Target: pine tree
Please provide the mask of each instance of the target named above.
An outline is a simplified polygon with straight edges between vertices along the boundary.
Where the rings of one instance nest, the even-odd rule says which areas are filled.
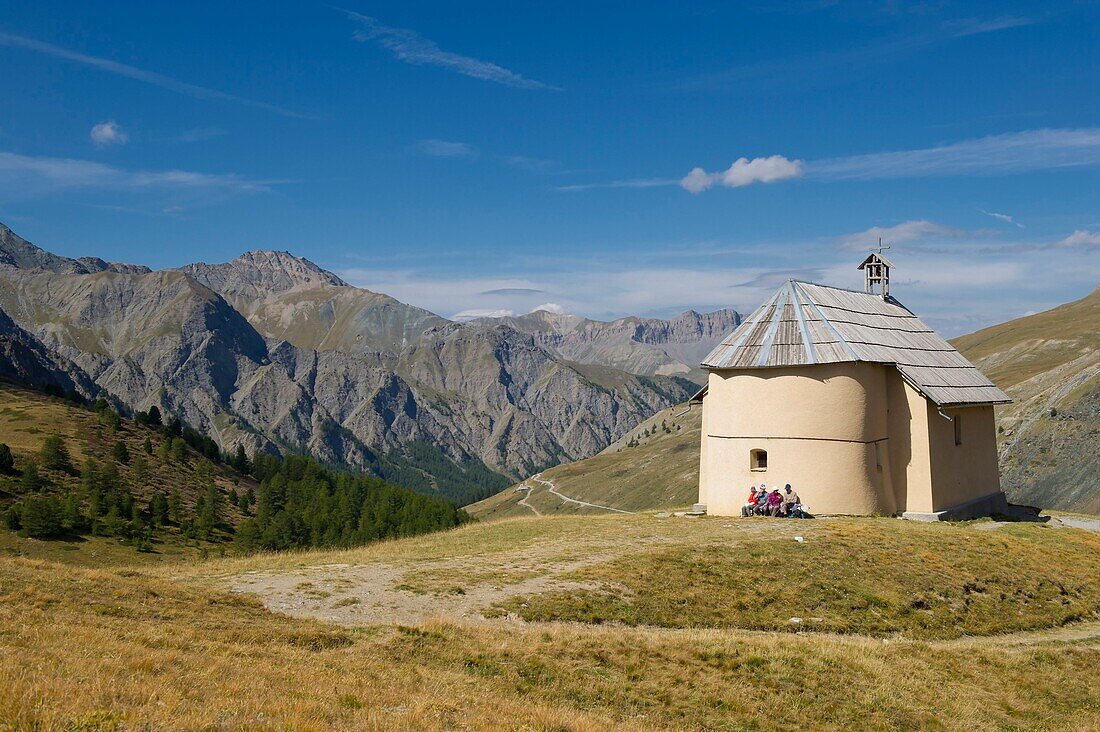
[[[116,461],[122,464],[128,464],[130,460],[130,454],[125,442],[122,440],[118,440],[115,444],[112,450],[112,455]]]
[[[64,441],[60,435],[54,434],[46,438],[39,453],[39,458],[43,466],[48,469],[65,472],[73,472],[70,455]]]
[[[172,458],[181,463],[186,460],[187,451],[186,450],[187,446],[185,441],[179,437],[173,437],[170,439],[171,445],[171,452]]]
[[[23,469],[19,482],[22,489],[26,491],[39,491],[43,486],[43,482],[38,469],[37,463],[32,460],[27,463]]]
[[[10,474],[14,468],[14,458],[8,445],[0,442],[0,473]]]
[[[245,451],[244,446],[239,444],[236,449],[236,451],[232,461],[232,465],[239,473],[248,474],[251,470],[251,465],[248,457]]]
[[[148,478],[148,460],[144,454],[140,453],[133,458],[130,470],[131,478],[132,482],[135,487],[143,486],[146,482]]]
[[[149,455],[153,455],[153,445],[150,437],[146,436],[143,444],[144,452]]]
[[[28,496],[22,503],[20,518],[22,530],[27,536],[36,537],[46,537],[60,534],[62,527],[61,508],[56,498],[49,496]]]
[[[168,515],[171,522],[177,525],[181,525],[182,521],[182,502],[178,491],[174,486],[170,492],[168,499]]]
[[[163,492],[158,491],[150,500],[148,508],[151,523],[155,526],[162,526],[166,524],[169,518],[169,503]]]
[[[162,425],[162,417],[159,408],[155,405],[150,407],[147,413],[147,423],[151,426],[158,427]]]

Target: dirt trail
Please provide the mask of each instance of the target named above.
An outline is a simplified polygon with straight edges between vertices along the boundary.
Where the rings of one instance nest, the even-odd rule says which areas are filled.
[[[536,516],[542,516],[541,512],[536,508],[528,503],[527,501],[530,496],[531,491],[529,486],[523,498],[517,502],[517,504],[532,511]]]
[[[548,491],[560,499],[564,502],[592,508],[601,509],[618,513],[629,514],[633,512],[607,506],[592,503],[572,498],[559,492],[553,482],[542,478],[540,473],[532,476],[531,480],[542,483],[548,487]]]

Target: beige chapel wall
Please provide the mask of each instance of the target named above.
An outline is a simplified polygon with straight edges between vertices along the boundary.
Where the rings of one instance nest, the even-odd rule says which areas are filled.
[[[711,372],[704,409],[704,425],[701,449],[700,502],[707,505],[708,514],[738,515],[751,484],[781,485],[791,482],[811,512],[845,514],[891,514],[898,510],[891,484],[890,454],[885,443],[887,435],[887,369],[879,364],[849,363],[784,368]],[[768,470],[760,471],[751,469],[750,450],[768,450]]]
[[[896,368],[888,368],[887,376],[889,446],[891,469],[891,481],[898,511],[933,512],[928,400],[902,379]]]
[[[710,433],[720,435],[775,437],[810,437],[843,440],[871,441],[887,437],[885,393],[886,368],[882,365],[862,362],[745,370],[711,371],[708,383]]]
[[[962,445],[955,445],[955,424],[941,416],[929,402],[926,412],[930,427],[929,434],[932,483],[932,511],[944,510],[1000,491],[998,457],[994,411],[992,405],[943,410],[949,417],[961,419]]]

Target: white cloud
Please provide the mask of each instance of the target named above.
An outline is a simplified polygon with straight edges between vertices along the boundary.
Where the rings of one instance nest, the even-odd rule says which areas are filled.
[[[964,235],[965,231],[924,220],[911,220],[889,227],[874,226],[864,231],[843,236],[838,239],[841,248],[847,250],[862,250],[878,244],[880,239],[884,245],[899,244],[933,237],[952,238]]]
[[[543,311],[556,314],[564,314],[568,311],[561,305],[556,303],[543,303],[532,308],[529,312],[534,312]]]
[[[987,211],[979,209],[980,212],[986,215],[1004,222],[1014,225],[1019,228],[1026,228],[1024,225],[1014,220],[1014,217],[1010,215],[1002,213]]]
[[[412,30],[387,26],[374,18],[350,11],[345,11],[350,18],[360,23],[362,30],[354,32],[354,39],[364,42],[372,41],[391,52],[397,59],[413,65],[432,66],[446,69],[466,76],[513,87],[526,89],[561,90],[545,83],[530,79],[497,64],[443,50],[434,42],[421,36]]]
[[[423,154],[432,157],[452,158],[475,157],[479,154],[473,146],[463,142],[447,141],[436,139],[427,139],[419,142],[416,148]]]
[[[303,118],[307,116],[280,107],[180,81],[167,76],[110,60],[81,53],[26,37],[0,32],[0,45],[33,51],[57,58],[77,63],[196,98],[222,100],[266,110],[288,117]]]
[[[756,183],[769,183],[801,176],[803,164],[802,160],[791,160],[781,155],[773,155],[768,157],[758,157],[751,160],[745,157],[738,158],[727,170],[710,173],[701,168],[696,167],[680,181],[680,186],[692,193],[697,194],[716,185],[727,187],[740,187]]]
[[[450,319],[459,322],[465,322],[481,318],[496,318],[507,317],[515,315],[514,311],[507,309],[483,309],[474,308],[461,311],[450,316]]]
[[[91,129],[90,134],[91,139],[97,146],[120,145],[125,144],[128,140],[128,134],[113,120],[109,120],[97,124]]]
[[[1073,233],[1058,242],[1057,246],[1065,248],[1093,248],[1100,247],[1100,232],[1092,232],[1088,230],[1075,230]]]
[[[602,320],[632,315],[670,317],[691,308],[702,312],[730,306],[749,313],[791,276],[843,287],[862,289],[862,274],[855,268],[862,257],[820,247],[777,246],[775,251],[788,254],[784,262],[767,268],[739,266],[737,258],[715,258],[708,263],[684,264],[679,247],[667,266],[658,263],[643,266],[616,258],[595,265],[591,262],[566,263],[563,268],[523,265],[533,276],[464,276],[447,267],[431,272],[371,268],[337,272],[347,281],[438,312],[470,317],[525,313],[549,301],[570,313]],[[1060,257],[1049,257],[1050,246],[992,254],[962,240],[947,248],[899,248],[889,254],[896,267],[893,294],[944,335],[951,337],[1015,317],[1029,309],[1042,310],[1091,292],[1100,277],[1088,237],[1098,236],[1088,231],[1066,238],[1078,244],[1059,249]]]
[[[147,171],[122,169],[91,161],[67,158],[35,157],[0,151],[0,191],[38,189],[44,192],[73,188],[135,189],[164,188],[201,188],[231,190],[239,192],[266,191],[275,181],[257,181],[233,174],[212,174],[181,170]]]
[[[734,187],[801,177],[816,181],[857,181],[930,177],[1009,175],[1023,172],[1100,166],[1100,127],[1074,129],[1039,129],[973,139],[926,148],[866,154],[806,161],[789,159],[780,155],[754,159],[740,158],[728,170],[711,172],[697,166],[679,180],[663,178],[639,178],[605,182],[573,184],[558,187],[562,191],[579,191],[603,188],[644,188],[677,185],[695,194],[718,185]]]

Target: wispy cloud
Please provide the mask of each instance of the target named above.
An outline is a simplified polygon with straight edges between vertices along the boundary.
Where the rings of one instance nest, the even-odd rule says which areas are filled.
[[[559,171],[560,165],[557,161],[549,159],[542,159],[521,155],[511,155],[503,157],[504,162],[511,166],[528,170],[533,172],[544,173]]]
[[[1035,21],[1030,18],[1019,16],[1004,16],[997,18],[985,20],[972,18],[946,22],[945,27],[954,38],[959,38],[1032,25]]]
[[[1100,164],[1100,127],[1075,129],[1040,129],[990,136],[927,148],[867,154],[814,161],[806,164],[806,178],[837,180],[862,180],[940,176],[979,175],[999,175],[1030,171],[1090,167]]]
[[[878,244],[880,240],[884,244],[899,244],[918,241],[930,237],[953,238],[965,235],[966,231],[925,220],[909,220],[893,226],[887,227],[874,226],[863,231],[843,236],[838,239],[838,243],[842,249],[853,251],[862,250]]]
[[[980,176],[1007,175],[1035,171],[1095,167],[1100,165],[1100,127],[1074,129],[1039,129],[984,137],[931,147],[803,161],[780,155],[750,159],[741,157],[728,169],[711,173],[698,166],[682,179],[642,178],[561,186],[557,190],[578,191],[602,188],[641,188],[678,185],[695,194],[715,186],[738,187],[760,182],[772,182],[795,178],[819,181],[857,181],[927,177]]]
[[[21,189],[28,187],[52,190],[80,188],[127,189],[177,188],[230,190],[237,192],[255,192],[268,190],[276,181],[259,181],[233,174],[214,174],[180,170],[151,171],[127,170],[91,161],[67,158],[35,157],[0,151],[0,191],[9,186]]]
[[[128,140],[128,135],[113,119],[96,124],[90,131],[90,137],[94,144],[98,146],[120,145],[125,144]]]
[[[979,208],[979,212],[996,219],[1013,225],[1019,228],[1027,228],[1022,224],[1014,220],[1014,217],[1008,214],[988,211]]]
[[[1058,242],[1056,246],[1064,248],[1076,248],[1089,249],[1100,248],[1100,232],[1092,232],[1088,230],[1075,230],[1073,233]]]
[[[674,178],[633,178],[607,182],[587,183],[558,186],[555,190],[562,191],[581,191],[605,188],[622,188],[635,189],[676,186],[680,184],[680,179]]]
[[[8,33],[0,32],[0,46],[5,46],[29,50],[94,68],[196,98],[227,101],[264,110],[289,117],[304,118],[308,116],[274,105],[238,96],[217,90],[180,81],[159,73],[142,69],[105,58],[85,54],[34,39]]]
[[[740,187],[756,183],[769,183],[801,176],[803,163],[799,160],[791,160],[781,155],[773,155],[768,157],[758,157],[751,160],[744,157],[738,158],[727,170],[710,173],[699,167],[694,168],[680,182],[681,187],[690,192],[697,194],[716,185],[727,187]]]
[[[208,140],[228,134],[227,130],[214,126],[188,129],[176,138],[179,142],[193,143]]]
[[[449,141],[434,139],[425,139],[416,144],[416,149],[422,154],[430,157],[453,158],[468,158],[477,157],[479,153],[477,149],[465,142]]]
[[[499,288],[487,290],[480,293],[482,295],[514,296],[537,295],[541,295],[546,294],[545,291],[532,288],[520,288],[513,287],[509,288]]]
[[[460,275],[445,268],[434,271],[386,270],[375,267],[337,272],[347,281],[448,315],[483,316],[496,312],[526,313],[548,302],[560,305],[565,311],[604,320],[630,315],[669,317],[690,308],[703,312],[731,306],[743,312],[751,311],[791,276],[844,287],[861,287],[861,277],[855,266],[859,256],[837,256],[835,251],[817,246],[786,258],[789,266],[749,267],[732,260],[689,266],[678,260],[661,265],[641,263],[624,258],[596,268],[586,261],[571,262],[561,268],[524,269],[528,275]],[[965,246],[937,249],[902,247],[890,253],[897,275],[895,294],[931,325],[949,337],[1013,318],[1028,310],[1040,310],[1089,292],[1096,284],[1095,255],[1087,243],[1097,233],[1089,232],[1066,238],[1083,243],[1060,250],[1062,256],[1050,257],[1050,244],[1039,250],[992,253]],[[486,293],[507,288],[518,291],[512,297]]]
[[[351,18],[360,24],[361,29],[355,32],[353,37],[359,41],[376,43],[392,53],[399,60],[414,65],[440,67],[470,77],[516,88],[561,91],[558,87],[528,78],[497,64],[443,50],[434,42],[411,30],[388,26],[372,17],[349,11],[343,11]]]
[[[855,45],[813,54],[752,62],[695,76],[678,82],[677,87],[690,91],[706,91],[743,84],[763,82],[780,83],[801,83],[833,73],[838,78],[850,79],[852,69],[873,68],[887,59],[895,58],[951,43],[964,38],[1034,24],[1034,19],[1015,16],[1008,16],[990,19],[971,18],[950,21],[920,31],[896,33],[862,45]],[[843,76],[837,75],[842,70]]]

